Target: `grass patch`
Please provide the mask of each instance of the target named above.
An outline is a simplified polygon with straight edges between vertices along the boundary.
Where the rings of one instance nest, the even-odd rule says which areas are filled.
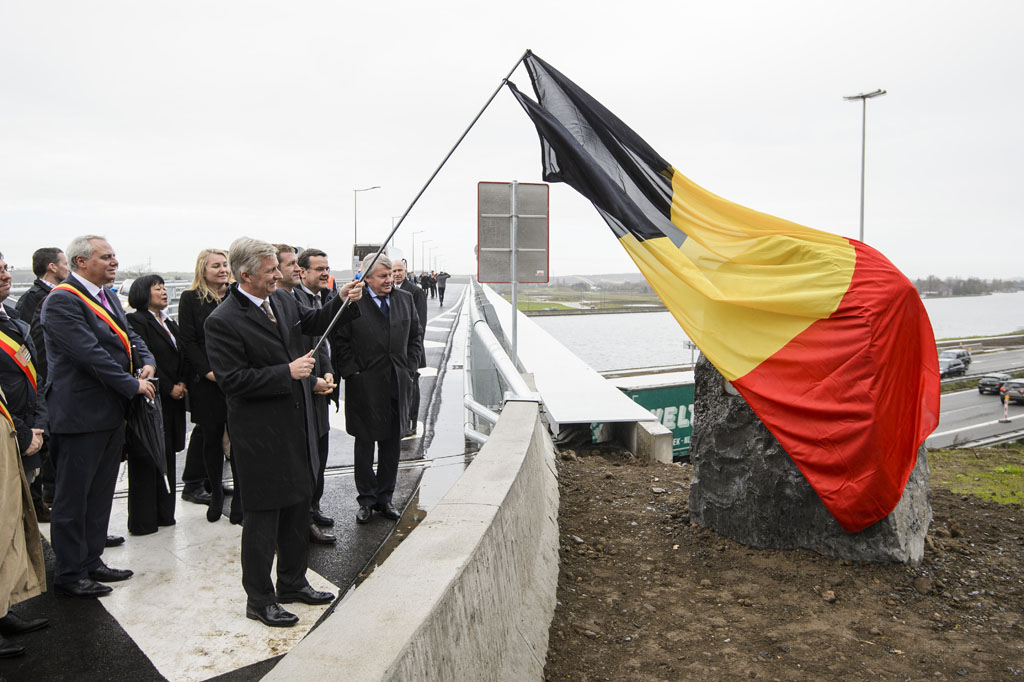
[[[1015,443],[1003,446],[987,448],[930,450],[928,454],[932,485],[945,488],[955,493],[971,495],[1004,504],[1024,505],[1024,443]]]

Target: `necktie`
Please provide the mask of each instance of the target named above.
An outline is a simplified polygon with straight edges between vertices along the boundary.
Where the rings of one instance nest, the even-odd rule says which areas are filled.
[[[98,295],[98,297],[103,306],[109,311],[107,312],[112,312],[112,310],[107,298],[107,297],[103,288],[100,288]]]
[[[380,309],[383,314],[385,318],[389,320],[389,306],[387,296],[380,298]]]
[[[269,301],[265,299],[262,304],[262,308],[271,322],[277,325],[277,320],[270,306]]]

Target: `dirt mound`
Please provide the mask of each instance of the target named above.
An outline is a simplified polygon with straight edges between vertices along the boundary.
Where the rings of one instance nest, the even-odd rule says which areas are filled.
[[[929,679],[1024,680],[1024,511],[1019,504],[999,504],[932,486],[933,521],[922,566],[853,563],[805,551],[753,550],[690,524],[687,506],[690,466],[646,464],[620,450],[587,446],[578,452],[564,450],[560,459],[560,507],[561,573],[546,670],[548,680],[808,680]]]

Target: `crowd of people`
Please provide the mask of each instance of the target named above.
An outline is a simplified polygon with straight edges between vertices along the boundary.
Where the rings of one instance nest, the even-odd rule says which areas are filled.
[[[418,278],[419,287],[425,292],[429,293],[431,299],[437,298],[439,302],[439,306],[443,307],[444,301],[444,297],[448,279],[452,276],[443,270],[437,271],[423,271]]]
[[[402,438],[417,431],[419,369],[423,367],[427,293],[412,281],[404,262],[368,255],[356,281],[336,285],[325,252],[239,237],[228,250],[204,249],[197,256],[192,284],[181,294],[176,321],[168,315],[169,296],[162,276],[150,273],[134,280],[127,293],[128,313],[112,288],[119,264],[112,246],[102,237],[84,234],[65,249],[40,248],[33,255],[34,284],[13,306],[5,302],[11,292],[11,275],[0,253],[0,498],[3,540],[8,548],[0,569],[0,658],[22,655],[23,646],[6,638],[45,628],[48,620],[23,618],[9,608],[46,590],[39,521],[48,521],[55,562],[52,591],[68,598],[96,598],[112,592],[109,583],[131,579],[133,571],[106,565],[103,549],[126,541],[107,532],[120,462],[128,462],[128,533],[141,536],[175,524],[177,456],[186,446],[186,418],[193,423],[181,478],[181,499],[208,506],[207,521],[218,522],[228,506],[228,521],[242,526],[240,557],[247,616],[270,626],[293,626],[299,619],[280,605],[289,603],[326,604],[336,596],[313,589],[305,578],[310,542],[334,544],[333,520],[321,508],[329,441],[329,410],[344,385],[346,429],[353,436],[358,525],[368,523],[374,514],[396,521],[401,516],[392,503]],[[125,419],[140,401],[159,414],[163,437],[155,455],[126,437]],[[423,274],[442,306],[448,273]],[[231,484],[224,479],[225,459],[230,464]]]

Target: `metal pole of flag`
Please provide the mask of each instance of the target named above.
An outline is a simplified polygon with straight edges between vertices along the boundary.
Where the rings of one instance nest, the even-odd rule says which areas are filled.
[[[513,73],[530,53],[528,48],[517,60],[507,74],[448,152],[406,209],[378,250],[370,263],[368,272],[364,272],[364,277],[372,271],[378,259],[406,218],[412,209],[452,155],[497,95],[506,84]],[[350,299],[346,299],[311,352],[314,355],[327,338],[350,303]]]

